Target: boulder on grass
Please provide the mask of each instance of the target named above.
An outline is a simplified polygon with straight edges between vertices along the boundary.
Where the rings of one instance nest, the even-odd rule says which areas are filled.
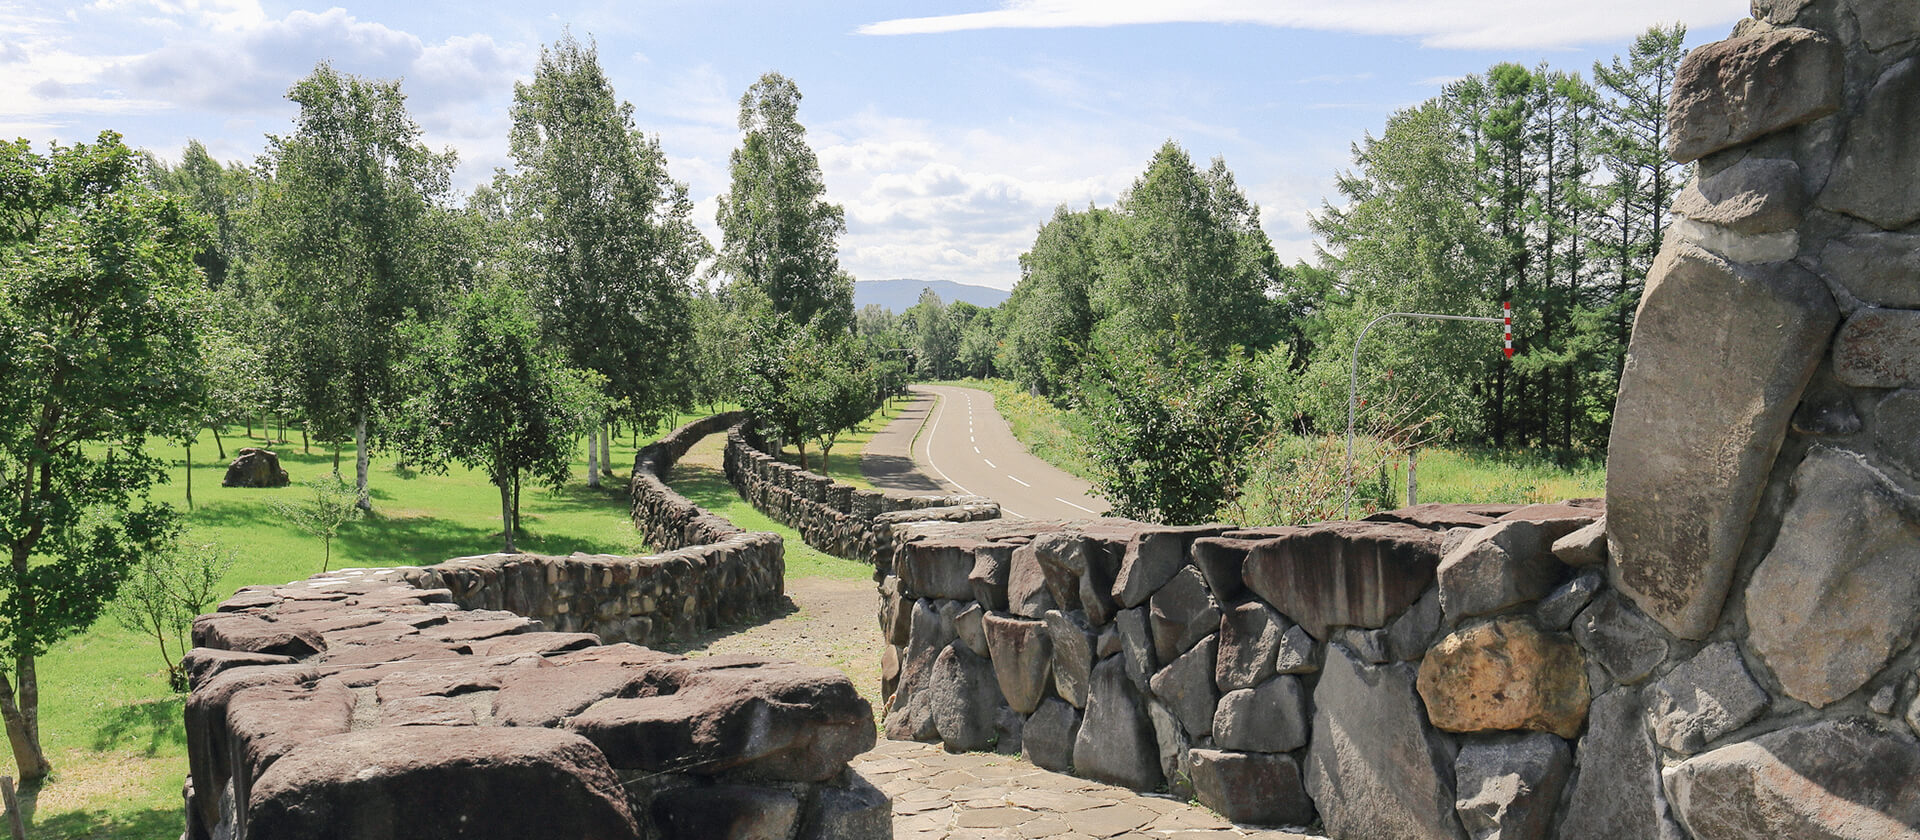
[[[230,464],[221,485],[227,487],[255,487],[266,488],[287,486],[290,481],[288,474],[280,465],[277,455],[272,451],[250,447],[239,450],[235,459]]]

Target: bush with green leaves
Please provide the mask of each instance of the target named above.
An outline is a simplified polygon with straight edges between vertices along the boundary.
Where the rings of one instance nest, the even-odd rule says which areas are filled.
[[[308,493],[294,501],[275,499],[271,504],[281,518],[303,532],[321,539],[323,543],[323,573],[330,567],[331,543],[347,524],[360,518],[363,512],[358,506],[358,493],[354,486],[346,482],[336,473],[329,473],[302,484]]]

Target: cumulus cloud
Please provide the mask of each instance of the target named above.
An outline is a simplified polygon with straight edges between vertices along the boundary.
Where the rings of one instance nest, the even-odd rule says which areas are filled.
[[[1241,24],[1415,38],[1430,47],[1473,49],[1566,46],[1629,38],[1644,28],[1646,21],[1679,19],[1694,24],[1726,23],[1745,15],[1747,3],[1724,0],[1620,0],[1610,3],[1563,0],[1348,0],[1334,4],[1320,0],[1193,0],[1172,4],[1157,0],[1006,0],[997,10],[886,20],[858,27],[857,33],[869,35],[912,35],[988,29],[1073,28],[1169,23]]]

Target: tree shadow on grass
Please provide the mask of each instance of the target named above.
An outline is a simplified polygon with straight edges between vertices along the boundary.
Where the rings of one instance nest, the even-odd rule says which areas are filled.
[[[721,468],[695,463],[676,465],[667,477],[669,487],[699,506],[710,510],[723,508],[740,500]]]
[[[29,827],[28,836],[37,840],[58,838],[62,840],[147,840],[180,837],[183,831],[184,813],[181,806],[138,809],[116,810],[87,810],[62,813],[34,823]],[[27,793],[23,788],[22,812],[31,820],[33,812],[24,800]]]
[[[184,696],[175,695],[154,700],[113,707],[95,717],[99,728],[93,733],[92,748],[97,751],[120,749],[136,749],[149,758],[156,755],[163,746],[183,746],[186,742],[184,727]]]

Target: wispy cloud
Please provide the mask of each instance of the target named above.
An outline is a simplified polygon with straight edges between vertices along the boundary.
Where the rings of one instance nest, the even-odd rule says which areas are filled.
[[[861,26],[855,31],[867,35],[913,35],[989,29],[1077,28],[1176,23],[1240,24],[1414,38],[1429,47],[1470,49],[1567,46],[1630,38],[1652,20],[1684,19],[1700,23],[1725,23],[1745,15],[1747,3],[1724,0],[1621,0],[1606,4],[1583,0],[1348,0],[1334,4],[1319,0],[1194,0],[1172,4],[1157,0],[1005,0],[999,8],[978,12],[886,20]]]

